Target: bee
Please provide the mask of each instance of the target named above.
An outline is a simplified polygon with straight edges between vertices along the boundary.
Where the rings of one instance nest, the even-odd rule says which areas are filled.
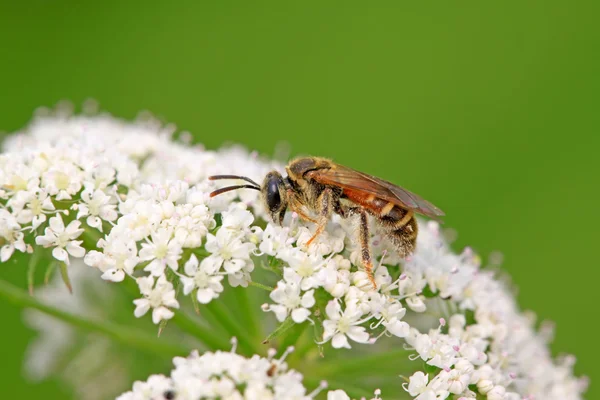
[[[372,216],[402,257],[412,254],[415,248],[418,231],[415,213],[438,219],[445,215],[442,210],[408,190],[381,179],[319,157],[303,157],[291,161],[286,167],[287,176],[283,177],[278,171],[271,171],[265,177],[261,185],[247,177],[234,175],[221,175],[209,176],[210,180],[239,179],[250,183],[221,188],[211,192],[211,197],[236,189],[247,188],[260,191],[263,203],[273,221],[282,225],[287,209],[296,212],[299,217],[316,224],[316,230],[308,242],[307,247],[322,233],[333,213],[337,213],[345,219],[356,215],[359,221],[358,237],[361,247],[361,257],[363,266],[372,284],[376,287],[373,275],[373,264],[369,240],[369,230],[368,217]]]

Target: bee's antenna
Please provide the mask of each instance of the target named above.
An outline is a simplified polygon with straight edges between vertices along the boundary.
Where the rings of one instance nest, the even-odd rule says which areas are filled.
[[[214,175],[207,178],[210,180],[233,179],[240,179],[248,182],[258,187],[260,187],[260,185],[254,181],[247,177],[234,175]]]
[[[223,193],[233,190],[244,188],[248,188],[260,191],[260,187],[251,185],[234,185],[236,186],[231,186],[218,189],[210,193],[211,198]]]

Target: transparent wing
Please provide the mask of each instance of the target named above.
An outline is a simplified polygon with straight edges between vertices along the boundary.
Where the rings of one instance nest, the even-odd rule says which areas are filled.
[[[319,183],[351,189],[372,194],[379,198],[389,201],[403,208],[409,209],[432,218],[438,219],[446,214],[443,211],[431,203],[417,195],[403,188],[381,179],[352,169],[338,164],[332,168],[309,171],[307,175]]]

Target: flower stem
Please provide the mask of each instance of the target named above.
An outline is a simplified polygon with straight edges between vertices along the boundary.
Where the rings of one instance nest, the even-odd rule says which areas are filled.
[[[264,290],[268,292],[271,292],[275,289],[269,286],[265,285],[264,285],[260,283],[252,281],[250,281],[248,285],[253,286]]]
[[[272,340],[278,337],[290,329],[295,325],[296,325],[294,321],[293,321],[290,316],[277,326],[275,330],[268,335],[262,342],[263,344],[267,344]]]
[[[45,304],[32,297],[25,291],[5,281],[0,280],[0,295],[10,302],[19,307],[26,308],[33,308],[72,325],[75,327],[89,331],[98,332],[116,341],[147,352],[170,357],[187,354],[191,349],[184,345],[177,343],[171,343],[146,334],[145,332],[127,327],[117,325],[107,321],[88,318],[76,315]]]

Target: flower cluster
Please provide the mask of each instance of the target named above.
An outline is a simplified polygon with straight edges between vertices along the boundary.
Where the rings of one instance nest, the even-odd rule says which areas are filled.
[[[572,376],[573,356],[564,356],[553,362],[548,345],[551,329],[548,325],[538,333],[535,329],[535,321],[531,314],[523,313],[519,310],[512,293],[492,271],[479,268],[478,258],[467,248],[461,255],[453,254],[440,236],[438,224],[430,223],[419,239],[419,251],[404,266],[404,281],[408,292],[416,293],[434,293],[429,300],[420,294],[419,304],[434,308],[440,306],[440,299],[444,299],[444,313],[449,319],[440,318],[439,327],[424,332],[412,327],[406,341],[416,352],[414,359],[419,358],[436,371],[431,375],[419,371],[412,375],[405,389],[419,400],[445,398],[453,394],[465,399],[477,399],[477,392],[491,400],[548,399],[578,399],[587,388],[586,378],[576,378]]]
[[[302,382],[302,374],[289,368],[284,358],[294,349],[289,349],[279,358],[275,358],[275,351],[270,351],[268,357],[254,356],[248,359],[234,352],[207,352],[201,355],[196,352],[185,358],[176,356],[173,361],[175,368],[169,377],[162,375],[151,375],[146,382],[135,382],[132,391],[123,394],[116,400],[154,400],[163,399],[200,400],[204,399],[291,400],[311,400],[328,385],[324,382],[309,394]],[[349,396],[341,389],[327,393],[327,400],[350,400]],[[380,399],[377,391],[373,400]]]
[[[209,194],[216,186],[205,178],[214,174],[241,174],[260,181],[267,171],[283,166],[260,159],[238,148],[211,151],[173,139],[174,130],[151,121],[128,123],[106,116],[69,116],[51,115],[37,118],[25,131],[14,135],[6,142],[6,152],[0,155],[0,240],[2,261],[8,260],[15,251],[30,252],[45,248],[64,270],[73,257],[100,271],[103,279],[111,281],[136,280],[140,294],[133,311],[138,318],[151,311],[154,324],[172,318],[185,296],[202,305],[215,300],[228,286],[256,285],[269,290],[271,302],[261,307],[283,323],[316,324],[319,344],[330,343],[335,348],[351,348],[353,343],[372,344],[383,336],[401,338],[425,364],[427,370],[415,372],[404,385],[407,392],[419,400],[455,398],[474,399],[484,395],[490,400],[530,398],[558,399],[579,397],[585,390],[585,381],[572,376],[573,357],[552,360],[545,332],[537,332],[530,317],[518,309],[511,291],[489,270],[481,267],[470,249],[455,255],[441,236],[437,223],[422,221],[415,254],[403,261],[374,223],[371,240],[373,256],[377,263],[374,288],[361,266],[355,221],[334,215],[324,232],[308,247],[315,228],[294,213],[288,213],[282,226],[269,222],[256,191],[234,191],[210,199]],[[271,282],[254,282],[255,265],[271,273]],[[152,378],[161,389],[174,384],[171,379]],[[201,358],[193,357],[188,361],[178,359],[182,366]]]

